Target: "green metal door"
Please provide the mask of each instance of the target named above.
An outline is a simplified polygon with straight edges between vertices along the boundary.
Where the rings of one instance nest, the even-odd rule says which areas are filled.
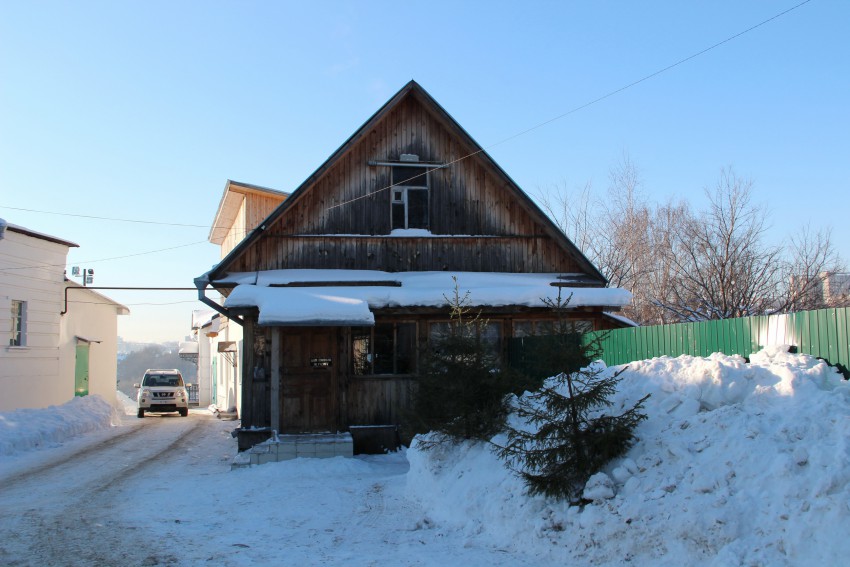
[[[90,343],[79,343],[76,347],[75,376],[75,396],[86,396],[89,392],[89,353]]]

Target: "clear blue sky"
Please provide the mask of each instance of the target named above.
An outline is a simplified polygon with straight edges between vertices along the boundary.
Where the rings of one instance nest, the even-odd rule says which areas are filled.
[[[227,178],[292,191],[407,80],[416,79],[485,148],[677,62],[789,8],[798,1],[664,2],[15,2],[0,0],[0,218],[79,243],[68,264],[94,268],[100,286],[188,286],[218,260],[217,247],[204,242]],[[850,1],[813,1],[720,47],[590,107],[490,149],[491,156],[530,194],[559,182],[576,188],[590,181],[599,193],[606,189],[609,170],[625,151],[640,168],[649,198],[683,197],[700,206],[703,188],[714,184],[723,166],[754,180],[756,200],[771,204],[772,237],[777,243],[808,222],[815,228],[830,227],[843,257],[850,260],[849,185],[850,177]],[[132,316],[119,318],[119,334],[130,340],[178,340],[188,333],[194,293],[147,293],[104,292],[131,307]],[[199,225],[203,228],[103,221],[16,210],[11,208]],[[103,259],[190,244],[182,248],[116,260]]]

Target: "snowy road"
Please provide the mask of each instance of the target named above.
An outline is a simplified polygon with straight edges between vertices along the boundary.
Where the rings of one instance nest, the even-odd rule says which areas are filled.
[[[0,561],[5,565],[118,565],[141,564],[153,554],[132,544],[137,535],[131,526],[115,521],[116,514],[133,499],[127,492],[130,483],[161,467],[169,467],[185,459],[186,452],[212,418],[194,414],[190,419],[165,416],[136,421],[110,431],[111,435],[82,444],[74,443],[67,447],[40,452],[35,459],[23,459],[15,471],[1,479],[0,506]]]
[[[204,411],[193,410],[188,419],[168,416],[145,418],[126,417],[121,426],[55,447],[0,461],[0,564],[13,566],[256,565],[338,565],[463,566],[540,565],[537,561],[478,543],[475,538],[442,529],[405,496],[407,463],[403,455],[342,459],[301,459],[230,472],[235,443],[229,434],[237,423],[217,420]]]

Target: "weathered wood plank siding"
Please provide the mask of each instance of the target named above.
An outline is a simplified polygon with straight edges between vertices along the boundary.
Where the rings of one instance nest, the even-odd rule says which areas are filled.
[[[325,236],[296,236],[278,235],[264,238],[253,252],[258,254],[250,268],[246,265],[235,265],[234,271],[285,269],[321,269],[325,268],[382,270],[387,271],[469,271],[569,273],[581,271],[574,260],[561,252],[546,237],[453,237],[431,238]]]
[[[582,272],[575,260],[554,242],[541,223],[519,204],[507,181],[483,158],[473,156],[428,173],[430,231],[435,235],[468,235],[464,238],[386,238],[391,229],[390,194],[390,167],[368,165],[369,160],[384,161],[398,160],[403,153],[417,154],[422,161],[449,163],[474,153],[443,122],[410,97],[401,103],[351,147],[348,152],[309,182],[311,190],[301,192],[285,214],[280,217],[251,248],[228,268],[233,271],[303,268],[377,269],[390,271],[429,270],[499,271],[508,272]],[[324,235],[384,236],[380,238],[323,237]],[[477,238],[467,236],[496,236],[500,238]]]
[[[348,421],[346,425],[398,425],[404,422],[404,412],[410,408],[411,402],[411,388],[414,381],[412,377],[377,377],[359,376],[350,378],[346,397],[347,401]]]

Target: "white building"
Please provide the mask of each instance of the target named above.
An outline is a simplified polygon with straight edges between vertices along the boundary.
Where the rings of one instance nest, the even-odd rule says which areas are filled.
[[[60,330],[60,374],[64,376],[75,375],[75,395],[97,394],[114,405],[116,401],[117,379],[117,315],[126,315],[130,313],[128,308],[97,292],[86,288],[74,282],[66,281],[67,311],[62,317],[62,324]]]
[[[820,274],[823,284],[823,296],[827,304],[836,306],[841,305],[846,305],[850,300],[850,273],[825,272]]]
[[[0,412],[23,408],[38,408],[65,403],[76,395],[99,394],[111,403],[115,403],[117,364],[117,315],[130,313],[127,308],[102,295],[66,280],[64,273],[68,250],[78,244],[0,220],[0,334],[3,342],[0,356]]]
[[[240,410],[241,378],[240,366],[243,334],[241,326],[212,310],[200,310],[193,313],[192,330],[198,341],[198,383],[199,406],[203,407],[212,404],[224,411]],[[228,180],[210,230],[209,241],[220,246],[220,257],[224,258],[249,232],[260,224],[289,194],[254,185]]]

